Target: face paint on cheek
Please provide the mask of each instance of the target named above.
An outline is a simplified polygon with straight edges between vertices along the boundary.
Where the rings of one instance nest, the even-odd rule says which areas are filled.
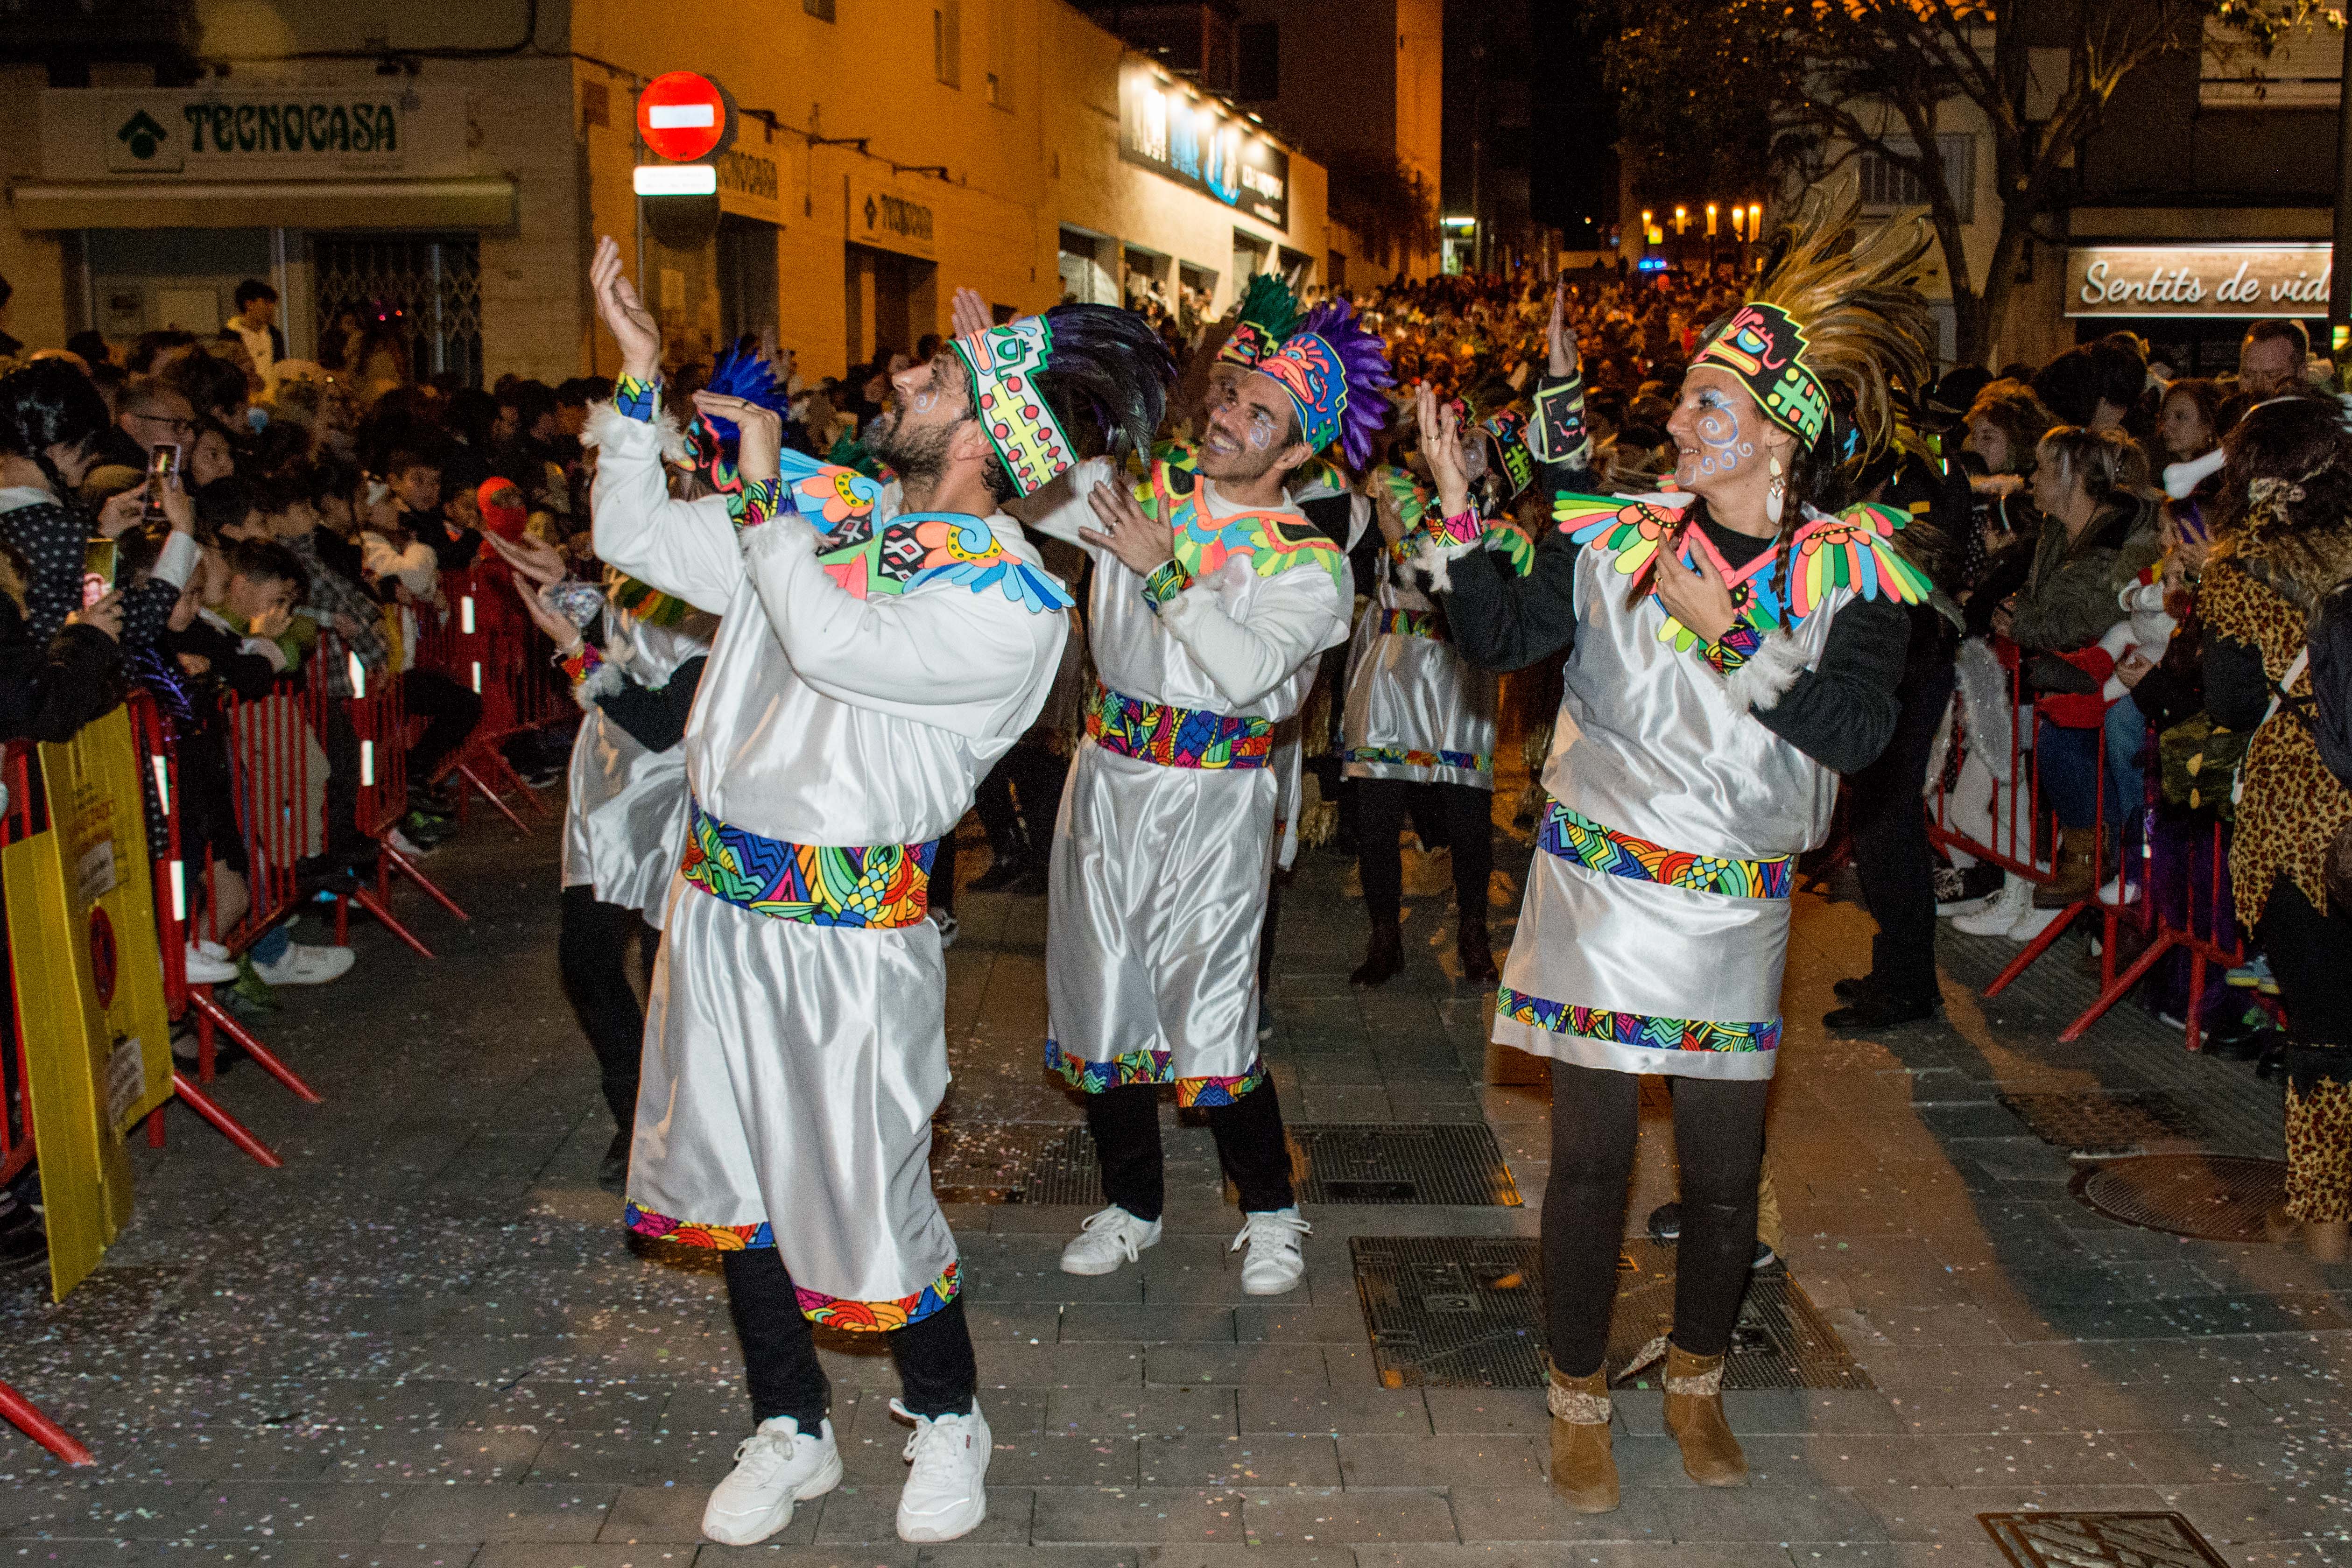
[[[1263,451],[1268,446],[1271,437],[1271,432],[1263,424],[1254,424],[1247,433],[1247,443],[1253,450]]]
[[[1742,460],[1754,455],[1754,444],[1743,438],[1737,411],[1727,405],[1703,405],[1694,429],[1707,454],[1697,463],[1696,473],[1700,477],[1731,474]]]

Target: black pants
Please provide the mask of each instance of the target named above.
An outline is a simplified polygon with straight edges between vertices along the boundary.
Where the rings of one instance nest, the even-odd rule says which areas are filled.
[[[1601,1368],[1605,1355],[1639,1124],[1639,1078],[1633,1074],[1552,1061],[1551,1165],[1540,1223],[1550,1354],[1561,1373],[1583,1377]],[[1687,1353],[1706,1356],[1727,1354],[1753,1260],[1757,1231],[1757,1197],[1769,1081],[1727,1082],[1685,1077],[1673,1087],[1673,1121],[1680,1169],[1681,1236],[1677,1247],[1673,1341]]]
[[[800,1312],[792,1279],[775,1247],[761,1247],[721,1254],[730,1312],[744,1355],[755,1424],[782,1416],[793,1416],[802,1431],[814,1435],[830,1409],[830,1382],[816,1355],[810,1326]],[[910,1326],[886,1333],[901,1383],[903,1404],[917,1416],[963,1415],[973,1410],[978,1371],[961,1294],[943,1308]]]
[[[2269,959],[2290,1029],[2295,1040],[2305,1044],[2338,1046],[2352,1042],[2352,925],[2335,914],[2321,915],[2290,877],[2281,876],[2273,883],[2258,931],[2260,947]]]
[[[930,874],[927,904],[928,908],[953,919],[957,873],[957,832],[961,826],[961,819],[955,828],[951,828],[940,841]]]
[[[1442,822],[1444,837],[1450,844],[1454,888],[1462,918],[1485,920],[1488,883],[1493,862],[1492,793],[1486,789],[1457,784],[1415,785],[1395,779],[1355,779],[1359,861],[1367,915],[1375,926],[1397,925],[1401,915],[1402,873],[1399,836],[1410,809],[1417,818],[1424,810]]]
[[[408,753],[409,779],[414,786],[429,784],[449,757],[464,746],[483,716],[482,697],[443,673],[414,667],[401,674],[403,701],[407,714],[427,717],[428,726]]]
[[[1853,861],[1864,901],[1878,927],[1873,941],[1871,981],[1890,997],[1934,1001],[1939,997],[1934,951],[1936,926],[1933,861],[1922,797],[1926,771],[1936,734],[1956,683],[1956,666],[1947,658],[1908,671],[1897,693],[1900,708],[1894,734],[1881,758],[1846,779],[1853,839]]]
[[[1144,1220],[1159,1219],[1164,1209],[1164,1168],[1156,1085],[1130,1083],[1087,1096],[1087,1124],[1097,1142],[1106,1199]],[[1224,1174],[1235,1183],[1244,1212],[1266,1212],[1293,1207],[1296,1200],[1290,1179],[1290,1159],[1275,1086],[1269,1079],[1232,1104],[1205,1108]]]
[[[1050,850],[1068,763],[1044,745],[1024,738],[999,758],[981,782],[975,795],[975,809],[998,859],[1025,853],[1045,853]]]
[[[661,935],[635,911],[595,900],[593,887],[583,884],[562,889],[558,945],[559,967],[565,993],[599,1062],[602,1090],[617,1127],[626,1132],[634,1124],[644,1038],[644,1016],[624,967],[631,937],[639,938],[641,964],[649,981]]]

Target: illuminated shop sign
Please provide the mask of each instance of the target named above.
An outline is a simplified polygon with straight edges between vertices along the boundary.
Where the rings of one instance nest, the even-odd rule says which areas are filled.
[[[1131,64],[1121,75],[1121,153],[1126,158],[1284,231],[1287,229],[1288,153],[1222,101],[1195,95],[1185,84],[1163,81],[1150,66]]]
[[[2324,243],[2191,246],[2093,246],[2070,248],[2066,278],[2066,314],[2071,317],[2318,317],[2326,314],[2332,246]]]

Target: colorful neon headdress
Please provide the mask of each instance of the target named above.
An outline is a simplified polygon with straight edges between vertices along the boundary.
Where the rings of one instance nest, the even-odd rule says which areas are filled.
[[[1840,456],[1867,462],[1896,441],[1900,421],[1896,384],[1915,393],[1927,385],[1933,320],[1909,274],[1931,241],[1924,220],[1891,220],[1857,237],[1858,193],[1837,199],[1819,187],[1808,193],[1785,235],[1783,253],[1749,301],[1713,329],[1691,364],[1721,367],[1740,378],[1768,418],[1792,433],[1809,451],[1828,433],[1834,413],[1852,422],[1852,449]]]
[[[1489,470],[1499,475],[1506,502],[1514,499],[1534,485],[1536,475],[1536,459],[1528,444],[1527,417],[1516,409],[1505,408],[1483,422],[1479,427],[1492,444],[1495,458]]]
[[[971,374],[973,408],[1018,496],[1031,495],[1076,464],[1080,454],[1070,432],[1090,434],[1114,457],[1146,448],[1161,418],[1175,368],[1156,331],[1135,312],[1107,306],[1075,304],[953,340],[950,347]]]
[[[1217,361],[1252,370],[1275,350],[1295,328],[1298,318],[1297,301],[1286,280],[1274,273],[1254,275],[1242,298],[1234,332],[1218,352]]]
[[[740,489],[732,455],[740,433],[734,422],[697,413],[684,433],[684,465],[719,493],[735,497]],[[772,411],[789,421],[789,394],[766,361],[749,349],[731,349],[717,360],[703,390],[737,398]],[[694,413],[690,404],[683,412]]]
[[[1352,306],[1342,299],[1317,306],[1275,351],[1255,368],[1280,383],[1289,394],[1297,416],[1301,440],[1318,452],[1337,441],[1349,466],[1360,468],[1370,455],[1371,436],[1383,423],[1389,405],[1381,392],[1394,384],[1381,340],[1357,322]]]

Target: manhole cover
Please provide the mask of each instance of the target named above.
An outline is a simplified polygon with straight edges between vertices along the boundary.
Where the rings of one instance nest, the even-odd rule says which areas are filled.
[[[1291,1124],[1288,1129],[1295,1182],[1301,1203],[1518,1206],[1522,1201],[1489,1127],[1479,1124]],[[1097,1151],[1086,1127],[1063,1124],[975,1123],[935,1124],[931,1160],[935,1191],[942,1202],[1099,1205],[1104,1202]]]
[[[1489,1126],[1482,1123],[1454,1124],[1297,1124],[1288,1128],[1294,1149],[1294,1178],[1301,1202],[1343,1204],[1407,1204],[1518,1207],[1522,1201]]]
[[[1982,1513],[1977,1517],[2015,1568],[2091,1568],[2112,1563],[2121,1568],[2227,1568],[2226,1563],[2180,1513],[2169,1512],[2031,1512]]]
[[[2136,1153],[2154,1143],[2204,1141],[2206,1130],[2192,1112],[2161,1090],[2087,1091],[2004,1091],[1997,1096],[2041,1141],[2079,1155],[2093,1156]]]
[[[1085,1126],[1060,1124],[974,1123],[935,1126],[931,1162],[935,1192],[941,1202],[1100,1206],[1104,1200],[1093,1140]]]
[[[1356,1238],[1349,1246],[1379,1375],[1384,1386],[1542,1386],[1544,1333],[1538,1243],[1526,1239],[1431,1238]],[[1733,1389],[1873,1387],[1793,1280],[1783,1274],[1752,1276],[1726,1369],[1725,1386]],[[1674,1249],[1643,1240],[1629,1242],[1622,1256],[1608,1356],[1612,1372],[1626,1364],[1647,1340],[1663,1331],[1672,1309]]]
[[[2070,1188],[2092,1210],[2120,1223],[2202,1239],[2245,1242],[2264,1240],[2263,1215],[2283,1198],[2287,1166],[2282,1162],[2232,1155],[2184,1153],[2152,1155],[2112,1161],[2077,1174]]]

